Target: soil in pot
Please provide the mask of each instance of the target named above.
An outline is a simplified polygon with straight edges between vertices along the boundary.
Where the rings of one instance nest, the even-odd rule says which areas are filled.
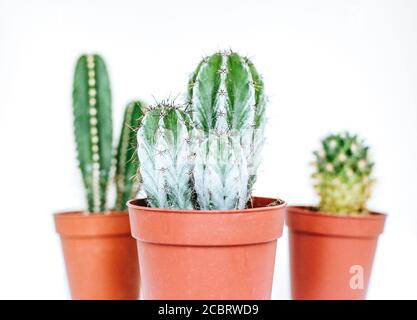
[[[56,213],[55,218],[56,231],[60,234],[72,299],[104,299],[108,300],[125,299],[139,299],[139,273],[138,260],[135,240],[131,237],[129,221],[127,212],[113,212],[109,214],[98,214],[86,215],[80,212]]]
[[[287,210],[287,224],[289,228],[289,238],[291,262],[291,286],[293,299],[365,299],[371,272],[373,260],[377,244],[378,237],[383,231],[386,215],[372,212],[365,216],[338,216],[322,213],[311,207],[291,206]]]
[[[133,200],[128,203],[132,234],[136,239],[140,259],[142,294],[144,299],[270,299],[275,259],[276,243],[282,232],[286,206],[284,202],[274,203],[277,199],[261,198],[254,198],[252,209],[225,211],[210,211],[176,210],[149,208],[142,200]]]

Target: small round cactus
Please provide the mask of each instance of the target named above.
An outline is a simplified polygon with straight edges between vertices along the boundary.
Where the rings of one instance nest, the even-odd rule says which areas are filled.
[[[363,141],[356,136],[346,132],[339,134],[333,134],[326,137],[322,142],[321,149],[314,152],[316,159],[314,163],[316,170],[312,176],[315,182],[314,186],[320,198],[319,210],[323,212],[345,215],[345,214],[354,215],[367,214],[366,203],[370,197],[372,186],[374,182],[372,175],[373,163],[369,158],[369,147],[365,145]]]

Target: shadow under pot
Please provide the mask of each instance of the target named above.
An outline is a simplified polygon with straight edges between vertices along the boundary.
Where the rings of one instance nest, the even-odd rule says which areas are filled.
[[[315,207],[291,206],[287,210],[287,217],[286,222],[289,228],[289,240],[291,263],[291,286],[293,299],[313,300],[317,299],[326,300],[347,299],[352,300],[365,299],[371,272],[373,260],[379,235],[383,232],[386,215],[372,212],[365,216],[336,216],[319,212]]]
[[[253,208],[241,210],[213,211],[163,209],[147,207],[145,201],[133,200],[128,203],[132,234],[137,241],[141,274],[142,295],[144,299],[174,299],[178,300],[189,299],[193,300],[208,299],[270,299],[273,277],[277,238],[281,237],[285,213],[286,203],[274,199],[254,197]]]
[[[81,212],[67,212],[67,213],[54,214],[56,229],[60,236],[64,255],[70,289],[72,298],[78,300],[100,300],[139,299],[139,270],[135,240],[131,237],[129,221],[127,212],[112,212],[108,214],[94,214],[86,215]]]

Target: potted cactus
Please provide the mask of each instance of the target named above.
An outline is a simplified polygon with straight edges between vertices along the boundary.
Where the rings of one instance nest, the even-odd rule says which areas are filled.
[[[332,134],[322,140],[321,149],[315,152],[315,171],[312,176],[315,182],[314,187],[320,199],[319,207],[297,206],[289,206],[287,213],[287,224],[289,228],[291,267],[292,295],[294,299],[365,299],[378,237],[383,231],[385,220],[385,215],[367,210],[366,203],[370,197],[374,179],[372,174],[373,164],[369,156],[369,149],[359,137],[346,132],[339,134]]]
[[[140,260],[142,292],[144,299],[270,299],[277,239],[281,236],[286,206],[283,200],[251,196],[264,140],[265,112],[266,104],[263,81],[250,60],[230,51],[216,53],[202,60],[190,78],[187,101],[183,106],[171,101],[164,101],[149,108],[142,120],[138,133],[138,152],[142,181],[147,200],[133,200],[128,203],[132,234],[136,238]]]
[[[128,216],[126,208],[126,201],[136,196],[140,184],[134,178],[138,169],[136,150],[136,132],[130,128],[135,128],[142,113],[143,105],[139,102],[132,102],[126,107],[117,154],[113,158],[112,135],[112,118],[110,85],[107,70],[103,59],[97,55],[83,55],[78,60],[75,71],[73,93],[74,127],[78,158],[87,200],[87,209],[83,211],[59,213],[55,215],[56,230],[60,234],[71,292],[72,299],[137,299],[139,290],[139,273],[135,241],[131,236]],[[114,171],[117,197],[114,209],[109,210],[107,206],[107,190]]]

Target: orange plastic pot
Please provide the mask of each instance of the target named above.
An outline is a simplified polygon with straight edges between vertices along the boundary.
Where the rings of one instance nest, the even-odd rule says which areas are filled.
[[[144,299],[270,299],[272,285],[277,238],[281,237],[285,213],[285,203],[274,204],[277,199],[261,198],[254,198],[253,208],[242,210],[213,211],[177,210],[150,208],[141,200],[133,200],[128,203],[132,234],[137,239],[137,243],[141,273],[142,294]]]
[[[66,213],[54,214],[56,230],[60,234],[72,299],[103,299],[107,300],[126,299],[139,299],[139,268],[135,240],[131,237],[129,221],[127,212],[114,212],[105,215],[101,214],[85,215],[80,212],[70,212]]]
[[[377,244],[378,237],[383,231],[386,216],[384,214],[376,213],[361,217],[349,216],[338,216],[320,213],[315,208],[298,206],[289,206],[287,212],[287,224],[289,228],[289,239],[291,262],[291,286],[293,299],[326,300],[350,299],[349,300],[365,299],[372,267],[373,260]]]

